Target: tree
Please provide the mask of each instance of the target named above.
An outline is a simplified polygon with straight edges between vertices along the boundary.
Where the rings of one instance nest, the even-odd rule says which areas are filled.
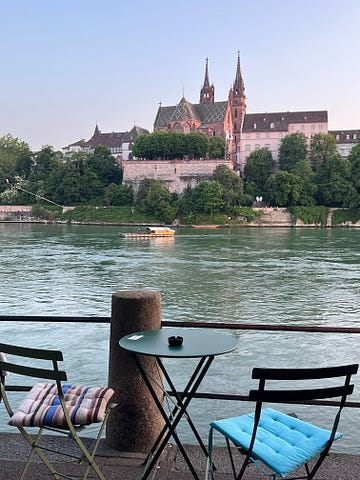
[[[195,133],[184,134],[185,136],[185,154],[190,158],[200,159],[205,157],[208,151],[209,145],[208,138],[204,135],[200,133],[195,132]]]
[[[318,133],[320,134],[315,134],[311,141],[310,148],[310,153],[309,158],[312,166],[315,171],[328,159],[333,155],[337,155],[336,140],[333,134],[326,134]]]
[[[193,200],[195,203],[194,207],[198,213],[211,214],[221,211],[223,204],[223,189],[219,182],[212,180],[210,181],[203,181],[198,184],[193,190]]]
[[[244,171],[246,182],[246,192],[252,196],[261,195],[264,193],[264,188],[266,180],[273,172],[275,165],[272,155],[269,149],[265,148],[261,148],[252,152],[247,159]]]
[[[348,157],[351,167],[351,171],[350,176],[353,183],[358,193],[360,194],[360,141],[359,143],[353,147]]]
[[[18,154],[18,155],[16,159],[15,166],[15,174],[25,179],[27,179],[30,175],[33,166],[33,162],[32,153],[29,151],[23,151]]]
[[[134,157],[141,158],[149,158],[147,155],[147,144],[148,140],[147,139],[148,135],[139,135],[135,140],[132,147],[132,153]]]
[[[93,154],[89,155],[86,162],[88,167],[94,172],[102,183],[103,183],[104,187],[112,183],[119,184],[121,181],[121,171],[113,156],[111,155],[111,151],[106,147],[99,145],[95,149]]]
[[[133,191],[130,186],[122,185],[111,184],[105,188],[105,196],[104,198],[107,205],[117,206],[132,205],[133,203]]]
[[[307,155],[307,142],[306,137],[302,132],[298,132],[285,136],[282,140],[279,149],[278,161],[279,163],[279,169],[291,172],[295,164],[300,161],[305,160]]]
[[[146,193],[144,188],[143,191],[145,194],[141,202],[141,207],[144,212],[161,221],[168,223],[172,222],[176,215],[176,206],[172,202],[172,197],[170,192],[166,186],[159,180],[150,180],[146,186]]]
[[[354,207],[359,206],[359,195],[354,185],[351,180],[351,162],[337,154],[338,155],[333,155],[322,164],[319,167],[316,173],[316,180],[318,187],[318,203],[321,205],[335,207]]]
[[[298,178],[300,186],[300,198],[297,205],[308,206],[312,206],[316,205],[316,201],[317,187],[315,180],[315,176],[309,163],[306,159],[297,163],[293,168],[293,172]]]
[[[139,158],[154,159],[158,158],[165,159],[183,158],[186,150],[186,146],[185,135],[181,133],[171,132],[157,131],[147,135],[142,135],[136,138],[133,145],[132,150],[134,156]]]
[[[51,172],[52,168],[56,166],[62,159],[62,153],[54,151],[52,146],[47,145],[42,147],[40,151],[35,153],[34,159],[34,163],[31,176],[33,181],[36,180],[36,182],[42,181],[46,181]]]
[[[226,145],[225,141],[222,137],[216,136],[214,136],[209,138],[208,145],[208,154],[210,158],[224,158]]]
[[[301,183],[299,177],[293,173],[285,171],[279,171],[275,174],[272,174],[265,183],[265,187],[266,195],[269,200],[271,205],[275,206],[284,207],[299,205],[301,196]]]
[[[212,176],[212,180],[216,181],[223,187],[222,191],[223,209],[229,210],[244,203],[245,200],[244,195],[243,180],[225,165],[218,165],[215,169]]]
[[[28,144],[18,138],[14,138],[12,135],[8,134],[0,138],[0,192],[8,188],[8,184],[6,183],[6,179],[12,183],[13,183],[14,177],[19,173],[16,168],[17,162],[20,157],[30,157],[31,153]]]
[[[136,194],[136,202],[139,206],[142,203],[151,187],[156,180],[148,178],[144,178],[140,183]]]

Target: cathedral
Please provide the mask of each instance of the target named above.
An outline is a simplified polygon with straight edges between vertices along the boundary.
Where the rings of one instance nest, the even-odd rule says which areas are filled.
[[[207,136],[221,136],[226,140],[228,156],[229,154],[235,163],[236,147],[240,141],[246,111],[245,94],[245,88],[241,72],[240,63],[240,55],[238,54],[236,73],[235,79],[226,101],[215,101],[215,86],[209,82],[208,59],[206,59],[205,75],[203,87],[201,88],[199,102],[198,104],[192,104],[183,97],[177,105],[165,107],[160,105],[156,117],[154,124],[154,131],[170,131],[182,133],[199,132]]]

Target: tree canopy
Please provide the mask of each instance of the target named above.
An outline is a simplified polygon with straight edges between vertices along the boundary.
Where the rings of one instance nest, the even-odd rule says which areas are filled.
[[[334,155],[338,155],[336,147],[336,140],[333,134],[325,134],[319,133],[321,134],[315,134],[311,140],[310,149],[310,154],[309,156],[310,162],[314,170],[317,170],[320,166],[320,165],[324,164],[326,160]]]
[[[182,133],[157,131],[150,134],[138,136],[134,142],[132,150],[134,156],[138,158],[155,159],[181,159],[186,156],[192,159],[200,159],[209,155],[210,158],[223,158],[225,154],[225,140],[221,137],[211,137],[210,139],[201,133],[195,132],[186,134]]]
[[[334,137],[329,134],[317,134],[312,138],[308,154],[305,137],[301,132],[284,137],[279,150],[279,167],[277,171],[270,151],[266,149],[255,150],[248,158],[243,179],[224,164],[218,166],[210,177],[194,186],[190,186],[179,196],[170,192],[166,184],[159,180],[143,179],[135,196],[132,187],[122,184],[122,172],[108,148],[99,145],[92,153],[78,152],[66,155],[47,145],[37,152],[32,152],[26,143],[9,135],[0,138],[0,170],[3,180],[0,184],[0,201],[6,204],[32,204],[45,200],[61,205],[103,205],[132,206],[158,221],[172,221],[178,212],[188,215],[235,215],[244,205],[248,205],[259,195],[263,196],[263,201],[269,205],[288,207],[297,206],[360,207],[360,143],[353,148],[348,158],[341,157],[337,151]],[[179,158],[184,155],[197,160],[207,155],[222,158],[225,153],[225,141],[220,137],[213,137],[209,139],[200,133],[182,134],[171,132],[155,132],[151,134],[137,137],[136,142],[138,152],[147,150],[155,158]],[[158,157],[160,147],[163,157]]]
[[[298,132],[292,134],[285,136],[281,141],[279,149],[278,161],[279,165],[279,169],[291,172],[295,164],[300,161],[307,159],[307,142],[305,134]]]
[[[244,172],[246,179],[246,192],[252,196],[263,195],[265,183],[268,177],[273,173],[275,165],[272,155],[269,149],[265,148],[261,148],[251,153],[247,160]]]

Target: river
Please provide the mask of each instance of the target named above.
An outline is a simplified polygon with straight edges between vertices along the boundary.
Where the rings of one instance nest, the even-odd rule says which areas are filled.
[[[0,228],[0,311],[2,315],[111,316],[111,295],[120,290],[150,289],[161,292],[163,320],[226,322],[360,327],[360,229],[262,228],[179,229],[174,239],[155,239],[133,240],[120,238],[120,232],[135,231],[133,227],[19,224],[1,223]],[[360,361],[360,335],[309,333],[238,331],[228,333],[238,337],[239,345],[235,352],[216,358],[200,390],[204,391],[246,393],[251,385],[250,373],[253,366],[292,366],[331,365]],[[38,324],[4,322],[0,325],[2,341],[64,350],[65,366],[74,382],[107,383],[108,326],[96,324]],[[215,418],[242,413],[249,410],[250,405],[226,401],[194,400],[191,410],[202,435],[205,439],[209,421]],[[335,450],[360,453],[359,429],[360,411],[347,409],[344,413],[342,423],[344,438],[335,445]],[[326,414],[307,407],[284,407],[284,411],[293,411],[309,420],[323,420]],[[187,365],[185,361],[181,366],[175,365],[177,381],[182,385],[186,378]],[[351,399],[360,401],[360,382],[356,377],[356,390]],[[187,439],[188,429],[183,425],[179,432]]]

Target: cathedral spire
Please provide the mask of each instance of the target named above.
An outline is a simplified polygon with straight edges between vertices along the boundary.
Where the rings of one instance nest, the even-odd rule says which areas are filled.
[[[97,122],[95,128],[94,132],[93,137],[98,136],[99,136],[101,132],[100,131]]]
[[[210,85],[208,71],[208,58],[206,58],[206,62],[205,75],[204,84],[200,92],[200,104],[209,103],[214,103],[214,85]]]
[[[236,73],[236,77],[234,83],[233,90],[235,95],[244,95],[245,88],[244,85],[243,79],[241,74],[240,59],[240,51],[238,51],[238,56]]]
[[[246,113],[246,103],[245,88],[244,83],[241,72],[240,61],[240,52],[238,52],[236,75],[232,90],[230,88],[229,99],[232,112],[233,124],[233,140],[236,147],[240,143],[242,131],[244,120]]]
[[[206,65],[205,74],[204,87],[208,87],[207,88],[210,86],[208,74],[208,58],[206,58]]]

